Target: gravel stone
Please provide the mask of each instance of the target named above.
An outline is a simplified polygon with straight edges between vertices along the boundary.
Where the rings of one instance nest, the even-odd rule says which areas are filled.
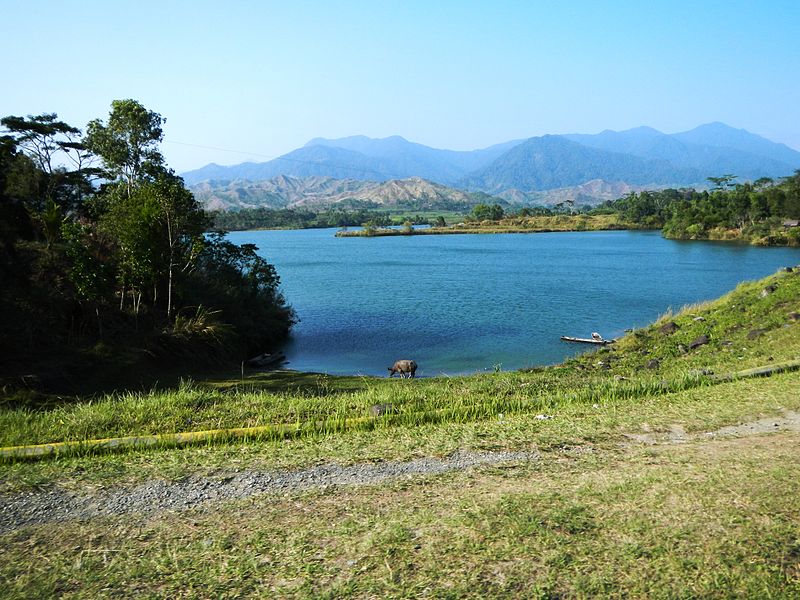
[[[208,507],[215,503],[287,491],[294,492],[318,488],[327,489],[333,486],[357,486],[381,483],[396,478],[439,474],[478,466],[512,462],[525,462],[539,459],[537,452],[457,452],[446,458],[425,457],[404,462],[386,462],[349,465],[325,464],[302,470],[261,472],[243,471],[214,478],[191,476],[175,482],[152,480],[133,487],[122,487],[87,495],[83,495],[57,488],[38,492],[27,492],[0,496],[0,534],[26,526],[60,521],[81,520],[134,513],[148,514]]]

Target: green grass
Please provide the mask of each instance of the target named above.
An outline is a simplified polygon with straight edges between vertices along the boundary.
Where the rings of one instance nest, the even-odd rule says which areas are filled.
[[[800,344],[797,340],[798,322],[789,316],[800,311],[800,273],[796,272],[782,272],[759,281],[742,283],[733,291],[719,299],[698,305],[685,307],[677,314],[668,313],[652,325],[633,332],[614,345],[601,351],[592,358],[582,357],[565,363],[589,371],[600,369],[622,376],[639,375],[652,359],[660,362],[655,372],[667,374],[682,370],[710,369],[716,372],[735,371],[769,363],[800,359]],[[693,350],[688,349],[692,342],[705,334],[710,342]],[[673,334],[661,333],[661,327],[671,321],[680,328]],[[775,288],[764,296],[764,291],[771,286]]]
[[[416,426],[432,422],[468,422],[501,414],[533,413],[558,409],[570,404],[639,397],[701,385],[703,380],[683,376],[665,384],[661,380],[617,381],[603,376],[577,377],[564,374],[557,382],[548,372],[528,374],[506,373],[469,378],[435,379],[420,382],[365,380],[362,389],[354,392],[327,392],[317,395],[265,391],[225,392],[201,385],[187,384],[176,390],[147,393],[135,392],[106,396],[98,399],[65,404],[43,411],[25,407],[2,411],[0,444],[6,446],[176,432],[273,425],[320,424],[314,429],[321,433],[348,428],[345,421],[371,417],[371,406],[390,403],[393,409],[378,422]]]
[[[242,469],[299,468],[327,461],[346,464],[379,460],[406,460],[420,456],[443,456],[459,450],[526,450],[534,447],[545,452],[572,446],[615,447],[623,439],[622,432],[668,431],[672,424],[680,424],[688,432],[706,431],[779,412],[783,409],[800,410],[800,374],[794,371],[769,378],[729,382],[656,395],[607,398],[597,403],[573,402],[546,411],[552,419],[540,420],[532,413],[515,414],[499,413],[484,419],[465,422],[429,422],[417,425],[384,423],[372,428],[352,428],[330,433],[313,433],[295,438],[199,445],[180,449],[145,449],[96,456],[70,455],[34,462],[18,462],[2,466],[4,475],[0,480],[0,493],[41,487],[57,480],[60,485],[76,489],[156,478],[179,479],[193,473],[213,473],[219,470]]]
[[[372,487],[297,493],[230,503],[210,510],[141,518],[121,517],[27,528],[1,537],[0,576],[6,598],[69,596],[90,598],[114,595],[176,597],[270,596],[279,597],[584,597],[791,598],[800,593],[797,506],[796,435],[786,434],[649,450],[637,448],[625,453],[554,453],[537,462],[505,469],[488,468]]]

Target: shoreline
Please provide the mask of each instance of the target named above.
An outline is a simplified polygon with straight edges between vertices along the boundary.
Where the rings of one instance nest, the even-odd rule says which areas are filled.
[[[410,237],[422,235],[519,234],[587,232],[602,231],[660,231],[664,239],[682,242],[708,242],[763,247],[773,247],[800,248],[788,241],[761,238],[739,237],[698,237],[686,238],[663,235],[663,230],[656,228],[643,228],[628,224],[612,224],[601,227],[570,228],[536,227],[464,227],[451,226],[444,228],[434,227],[409,231],[382,228],[369,231],[364,229],[354,230],[339,230],[334,237],[341,238]]]
[[[394,237],[428,235],[499,234],[528,233],[558,233],[596,231],[629,230],[629,227],[609,227],[601,229],[565,229],[543,228],[504,228],[498,229],[476,228],[460,228],[456,229],[446,228],[432,228],[410,232],[395,230],[377,230],[368,233],[364,230],[348,231],[338,231],[334,237]]]
[[[423,229],[413,229],[375,228],[337,231],[335,237],[381,237],[431,235],[494,234],[525,233],[550,233],[561,232],[643,230],[632,224],[619,221],[616,217],[607,215],[587,216],[569,215],[551,216],[497,221],[486,221],[478,223],[462,223],[441,227],[427,227]]]

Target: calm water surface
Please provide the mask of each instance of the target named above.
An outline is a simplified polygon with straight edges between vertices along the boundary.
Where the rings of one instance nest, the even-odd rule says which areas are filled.
[[[596,330],[606,337],[620,336],[628,328],[646,325],[668,309],[721,296],[742,281],[762,278],[783,266],[800,264],[800,249],[765,248],[710,242],[677,242],[663,239],[659,232],[594,232],[358,238],[334,238],[335,229],[320,230],[231,232],[230,239],[236,243],[255,243],[261,255],[277,267],[285,296],[301,318],[285,351],[292,369],[340,374],[387,374],[386,367],[399,358],[414,358],[420,365],[419,375],[466,373],[500,367],[504,370],[558,362],[587,348],[559,341],[561,334],[587,337]]]

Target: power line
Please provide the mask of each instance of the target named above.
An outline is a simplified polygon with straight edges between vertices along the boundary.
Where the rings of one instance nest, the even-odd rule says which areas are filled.
[[[250,152],[223,148],[203,145],[172,140],[163,140],[164,143],[200,148],[247,155],[263,157],[272,160],[280,157],[266,155],[255,152]]]
[[[376,174],[389,179],[395,178],[396,175],[372,169],[365,169],[347,165],[328,162],[318,162],[292,158],[284,156],[270,156],[254,152],[249,152],[183,142],[171,140],[162,140],[166,143],[233,153],[266,158],[270,161],[275,160],[280,160],[302,164],[318,166],[327,166],[355,172]]]

